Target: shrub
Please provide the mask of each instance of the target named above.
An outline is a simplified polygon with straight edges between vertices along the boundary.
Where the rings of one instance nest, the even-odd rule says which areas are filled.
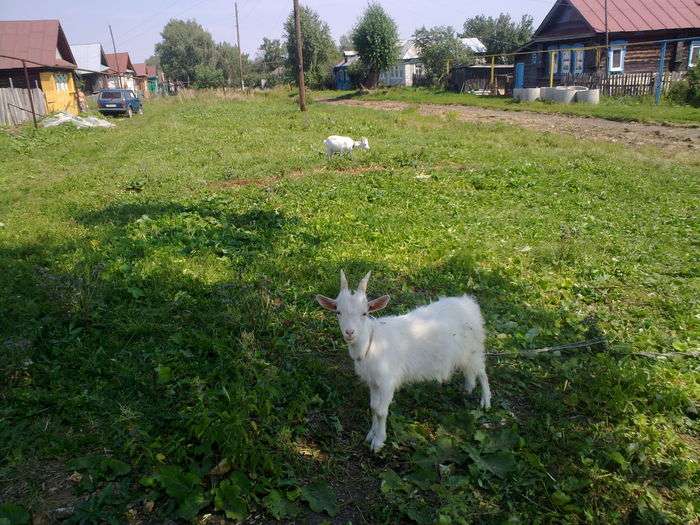
[[[667,95],[667,99],[672,102],[678,104],[689,104],[695,107],[700,107],[700,65],[696,65],[688,70],[686,78],[680,81],[673,83]]]

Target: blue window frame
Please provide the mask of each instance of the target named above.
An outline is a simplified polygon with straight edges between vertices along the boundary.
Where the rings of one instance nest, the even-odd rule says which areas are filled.
[[[624,72],[624,63],[626,51],[626,40],[616,40],[611,42],[608,51],[608,72]]]

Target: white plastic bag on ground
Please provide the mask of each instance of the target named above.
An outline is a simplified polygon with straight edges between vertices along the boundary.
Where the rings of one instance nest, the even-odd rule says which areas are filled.
[[[42,127],[52,127],[64,124],[68,122],[72,123],[77,128],[90,128],[94,127],[111,128],[116,125],[106,120],[91,116],[86,117],[74,116],[64,112],[60,112],[55,115],[47,118],[42,121]]]

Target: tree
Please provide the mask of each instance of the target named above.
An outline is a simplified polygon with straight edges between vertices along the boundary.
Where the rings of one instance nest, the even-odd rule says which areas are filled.
[[[481,15],[467,19],[463,27],[463,37],[476,37],[486,46],[487,54],[495,54],[500,55],[513,52],[525,44],[531,39],[533,32],[533,18],[529,15],[523,15],[519,22],[513,21],[509,14],[501,13],[498,18],[488,17]],[[513,62],[507,57],[500,57],[499,63]]]
[[[187,21],[172,19],[166,25],[161,33],[162,41],[156,44],[156,53],[159,58],[163,70],[170,79],[188,82],[196,77],[195,69],[197,65],[204,63],[211,65],[215,50],[214,42],[210,33],[204,30],[202,26],[194,20]]]
[[[280,40],[274,39],[263,38],[263,41],[259,48],[258,60],[261,62],[261,71],[269,73],[284,65],[285,61],[285,50]]]
[[[223,71],[205,63],[200,63],[195,68],[195,80],[194,85],[198,88],[214,88],[223,86],[225,82]]]
[[[300,12],[300,21],[303,45],[302,50],[307,84],[311,87],[322,87],[330,84],[330,75],[333,62],[339,57],[328,26],[313,9],[301,5]],[[297,55],[294,14],[292,11],[285,22],[284,26],[287,54],[286,63],[289,77],[296,83]]]
[[[338,47],[340,52],[350,50],[354,50],[354,45],[352,39],[352,33],[342,35],[339,39],[339,43]]]
[[[370,88],[376,85],[381,71],[394,64],[398,58],[398,47],[399,39],[397,27],[393,20],[378,3],[370,3],[352,31],[352,42],[368,72],[367,84]]]
[[[240,86],[240,75],[238,58],[239,52],[238,47],[225,42],[217,43],[213,60],[213,66],[222,73],[226,85],[233,86]],[[251,72],[251,64],[248,56],[244,52],[242,56],[244,81],[247,83],[248,76]]]
[[[449,64],[463,64],[471,62],[473,58],[471,51],[465,46],[457,35],[455,29],[449,26],[438,26],[430,29],[423,27],[417,30],[413,37],[415,44],[419,51],[419,55],[425,68],[427,80],[434,84],[442,84],[447,78]]]

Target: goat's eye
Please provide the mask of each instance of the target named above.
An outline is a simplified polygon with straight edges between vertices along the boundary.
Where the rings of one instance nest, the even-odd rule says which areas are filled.
[[[337,314],[335,315],[339,317],[341,314],[340,312],[336,311],[335,313]]]
[[[367,312],[363,314],[363,316],[367,316],[369,314]]]

